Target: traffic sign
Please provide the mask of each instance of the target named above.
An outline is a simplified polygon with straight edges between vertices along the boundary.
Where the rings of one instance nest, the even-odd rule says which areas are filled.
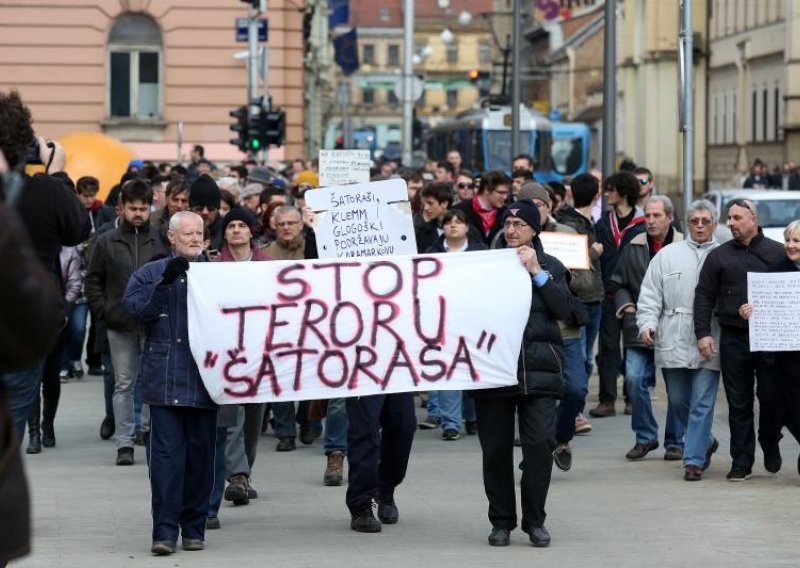
[[[244,17],[236,18],[236,42],[248,42],[248,32],[249,18]],[[268,38],[268,23],[266,18],[258,18],[258,41],[262,42],[266,42]]]

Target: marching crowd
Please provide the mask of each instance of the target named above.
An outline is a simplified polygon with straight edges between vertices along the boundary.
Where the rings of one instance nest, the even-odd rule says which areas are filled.
[[[426,393],[427,418],[416,424],[413,392],[317,401],[217,406],[208,395],[189,349],[185,278],[193,262],[235,262],[316,259],[313,214],[305,205],[305,194],[319,186],[315,160],[294,159],[284,170],[246,162],[217,167],[195,145],[189,167],[133,160],[104,200],[98,200],[99,180],[89,175],[73,181],[64,172],[65,157],[59,144],[36,138],[45,173],[28,176],[20,173],[34,139],[30,114],[16,93],[0,93],[0,146],[5,160],[0,255],[8,269],[0,280],[11,300],[0,324],[1,376],[9,423],[20,441],[28,430],[28,455],[57,445],[56,419],[62,385],[88,374],[103,376],[105,407],[99,420],[99,435],[115,441],[117,466],[133,465],[137,446],[145,447],[152,494],[153,554],[175,553],[179,534],[184,550],[202,550],[207,529],[220,529],[218,512],[223,499],[242,506],[259,495],[250,482],[261,434],[272,427],[280,453],[321,438],[326,458],[322,482],[333,487],[348,481],[346,503],[355,532],[377,532],[400,519],[393,492],[405,477],[415,429],[441,429],[442,441],[456,442],[463,433],[479,436],[493,547],[509,544],[510,533],[519,523],[535,547],[549,545],[545,508],[553,463],[564,472],[572,467],[571,439],[592,430],[590,421],[616,415],[619,377],[623,376],[624,413],[631,415],[633,445],[624,458],[639,461],[663,443],[650,401],[657,368],[662,371],[668,394],[663,459],[683,461],[685,481],[700,481],[719,445],[711,430],[720,375],[728,403],[732,465],[727,479],[741,482],[751,474],[755,459],[754,386],[759,405],[758,437],[767,471],[777,473],[782,464],[778,443],[784,426],[797,437],[800,426],[800,354],[749,351],[747,272],[786,272],[800,269],[800,221],[786,227],[785,246],[763,237],[754,203],[738,198],[722,213],[706,200],[695,201],[680,221],[668,196],[656,195],[653,174],[645,167],[633,167],[602,177],[598,171],[547,184],[536,183],[534,161],[524,154],[513,158],[513,173],[465,170],[457,150],[417,171],[386,160],[372,171],[372,180],[400,177],[406,181],[419,254],[436,254],[512,247],[531,278],[532,300],[520,353],[516,386],[465,393],[456,390]],[[542,231],[586,235],[589,268],[569,269],[542,248]],[[522,446],[521,519],[516,514],[514,445]],[[586,411],[589,378],[597,367],[600,403]],[[733,239],[721,244],[714,236],[720,222],[729,226]],[[0,546],[0,561],[25,551]],[[600,213],[601,197],[610,207]]]

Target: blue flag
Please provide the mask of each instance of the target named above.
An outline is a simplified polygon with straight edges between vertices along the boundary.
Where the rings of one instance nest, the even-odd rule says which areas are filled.
[[[357,38],[357,30],[354,28],[349,31],[335,38],[333,41],[335,52],[335,62],[340,65],[343,75],[348,76],[352,74],[358,70],[359,64]]]
[[[333,29],[340,25],[346,25],[349,20],[349,0],[328,0],[329,14],[329,28]]]

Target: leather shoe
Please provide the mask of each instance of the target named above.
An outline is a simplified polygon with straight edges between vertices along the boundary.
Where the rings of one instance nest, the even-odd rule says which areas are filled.
[[[534,547],[548,547],[551,541],[551,536],[548,530],[543,526],[539,527],[534,527],[529,534],[530,540]]]
[[[777,444],[774,448],[764,449],[764,466],[767,471],[774,474],[780,470],[782,465],[782,458]]]
[[[153,541],[151,548],[151,553],[158,555],[166,555],[174,553],[176,550],[176,543],[173,541]]]
[[[199,551],[204,550],[204,543],[201,539],[183,538],[182,541],[182,546],[183,550],[188,551]]]
[[[296,447],[295,438],[284,437],[286,438],[280,438],[278,443],[276,447],[276,451],[281,452],[295,451]]]
[[[488,541],[491,546],[508,546],[510,543],[510,532],[508,529],[497,527],[493,527],[488,537]]]
[[[666,448],[664,455],[664,461],[680,461],[683,457],[683,449],[673,446]]]
[[[702,470],[705,471],[710,467],[712,455],[716,452],[719,446],[719,441],[714,437],[713,440],[706,453],[704,465],[702,466]]]
[[[114,435],[115,431],[115,422],[114,418],[106,416],[103,420],[100,427],[100,435],[101,439],[106,440],[110,439]]]
[[[392,496],[378,496],[377,501],[378,506],[377,513],[378,519],[384,524],[396,524],[399,519],[399,511]]]
[[[590,416],[597,418],[607,417],[611,417],[616,415],[614,403],[604,402],[600,402],[597,407],[594,408],[589,411]]]
[[[649,452],[654,450],[658,448],[660,444],[656,441],[645,443],[646,444],[636,443],[634,447],[626,453],[625,457],[629,460],[638,460],[644,458]]]
[[[702,478],[702,468],[698,466],[694,465],[688,465],[685,467],[684,478],[685,481],[700,481]]]

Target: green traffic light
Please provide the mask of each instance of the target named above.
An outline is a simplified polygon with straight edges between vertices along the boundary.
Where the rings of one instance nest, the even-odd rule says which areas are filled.
[[[261,144],[260,140],[256,139],[252,139],[250,142],[251,149],[256,151],[261,149]]]

